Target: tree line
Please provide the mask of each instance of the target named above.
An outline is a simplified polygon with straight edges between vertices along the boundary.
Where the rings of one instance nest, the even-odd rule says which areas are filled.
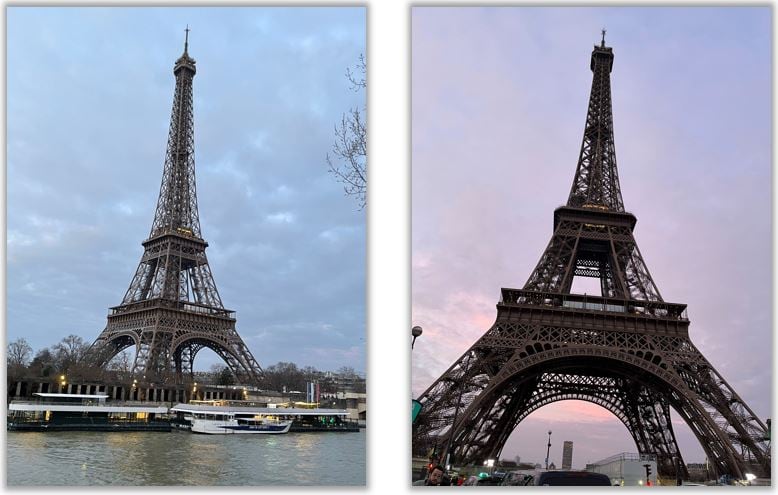
[[[55,379],[64,374],[69,382],[84,380],[89,381],[101,381],[110,380],[122,382],[132,380],[132,355],[126,351],[119,352],[104,368],[95,368],[84,363],[83,359],[90,345],[77,335],[69,335],[53,346],[41,349],[35,353],[25,338],[19,338],[8,344],[7,361],[7,376],[9,380],[36,379]],[[299,367],[294,363],[281,362],[264,368],[264,379],[263,388],[278,391],[306,391],[306,382],[319,381],[321,392],[332,393],[344,390],[347,385],[349,389],[359,392],[365,392],[365,381],[352,367],[342,367],[333,372],[322,371],[310,366]],[[236,385],[234,376],[228,367],[222,364],[213,364],[208,372],[194,372],[197,383],[216,385]]]

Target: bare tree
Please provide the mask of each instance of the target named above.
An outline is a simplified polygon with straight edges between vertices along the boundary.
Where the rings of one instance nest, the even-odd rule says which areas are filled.
[[[106,366],[109,371],[114,372],[119,380],[125,380],[131,377],[132,362],[130,353],[126,350],[124,350],[111,359]]]
[[[343,366],[338,369],[336,373],[339,375],[343,378],[358,378],[359,376],[354,369],[354,368],[346,366]]]
[[[267,386],[272,389],[277,391],[281,391],[285,389],[289,391],[295,390],[300,391],[304,390],[305,384],[304,372],[300,370],[295,363],[280,362],[265,368],[265,378]]]
[[[18,339],[8,344],[8,349],[7,362],[8,366],[25,367],[27,366],[32,356],[32,349],[28,342],[23,338],[18,338]]]
[[[332,148],[332,156],[328,153],[326,158],[330,173],[334,174],[337,180],[343,184],[346,195],[355,196],[362,210],[366,205],[367,175],[366,167],[367,141],[366,109],[363,105],[362,109],[352,107],[348,112],[343,114],[340,124],[335,124],[335,141]],[[358,92],[366,89],[366,63],[363,55],[360,56],[354,71],[347,69],[346,76],[351,84],[351,89]]]
[[[63,339],[53,347],[53,354],[58,369],[62,372],[68,372],[78,364],[81,360],[89,346],[81,337],[71,334]]]
[[[28,370],[27,367],[32,356],[32,349],[28,342],[23,338],[18,338],[18,339],[8,344],[7,365],[7,372],[9,377],[17,378],[26,375]]]

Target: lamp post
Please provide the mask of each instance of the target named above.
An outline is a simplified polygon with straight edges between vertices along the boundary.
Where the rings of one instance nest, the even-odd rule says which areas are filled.
[[[419,401],[414,399],[412,394],[412,424],[415,423],[416,419],[421,411],[423,406]],[[411,345],[412,351],[416,338],[422,334],[422,327],[418,326],[413,326],[411,332],[413,337],[412,346]]]
[[[552,432],[550,429],[548,432],[548,436],[547,455],[545,461],[545,466],[546,470],[548,470],[550,449],[551,444],[550,440]]]
[[[420,336],[423,332],[422,327],[418,326],[414,326],[413,328],[412,326],[412,333],[413,339],[411,348],[413,349],[415,342],[416,338]]]

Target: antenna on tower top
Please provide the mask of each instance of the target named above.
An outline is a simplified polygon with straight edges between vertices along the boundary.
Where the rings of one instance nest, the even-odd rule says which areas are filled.
[[[188,51],[188,34],[190,30],[187,23],[187,26],[185,30],[186,34],[185,35],[185,53],[189,52]]]
[[[602,32],[602,38],[601,47],[605,47],[605,39],[606,29],[603,28],[601,32]]]

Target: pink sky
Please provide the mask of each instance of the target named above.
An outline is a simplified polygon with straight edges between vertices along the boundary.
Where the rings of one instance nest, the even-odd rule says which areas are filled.
[[[412,22],[412,323],[425,329],[412,354],[412,393],[417,397],[493,324],[501,287],[522,287],[551,236],[553,209],[566,202],[575,171],[591,84],[589,56],[603,26],[608,29],[607,44],[615,50],[612,84],[616,150],[625,208],[638,216],[635,238],[665,301],[688,303],[692,341],[763,421],[771,415],[772,364],[771,317],[771,20],[769,8],[511,8],[413,8]],[[562,440],[575,441],[574,468],[621,451],[637,450],[623,425],[603,408],[580,402],[555,403],[533,413],[512,433],[502,457],[543,462],[547,430],[554,430],[551,459],[560,464]],[[686,462],[703,462],[705,455],[688,428],[679,422],[675,428]]]

